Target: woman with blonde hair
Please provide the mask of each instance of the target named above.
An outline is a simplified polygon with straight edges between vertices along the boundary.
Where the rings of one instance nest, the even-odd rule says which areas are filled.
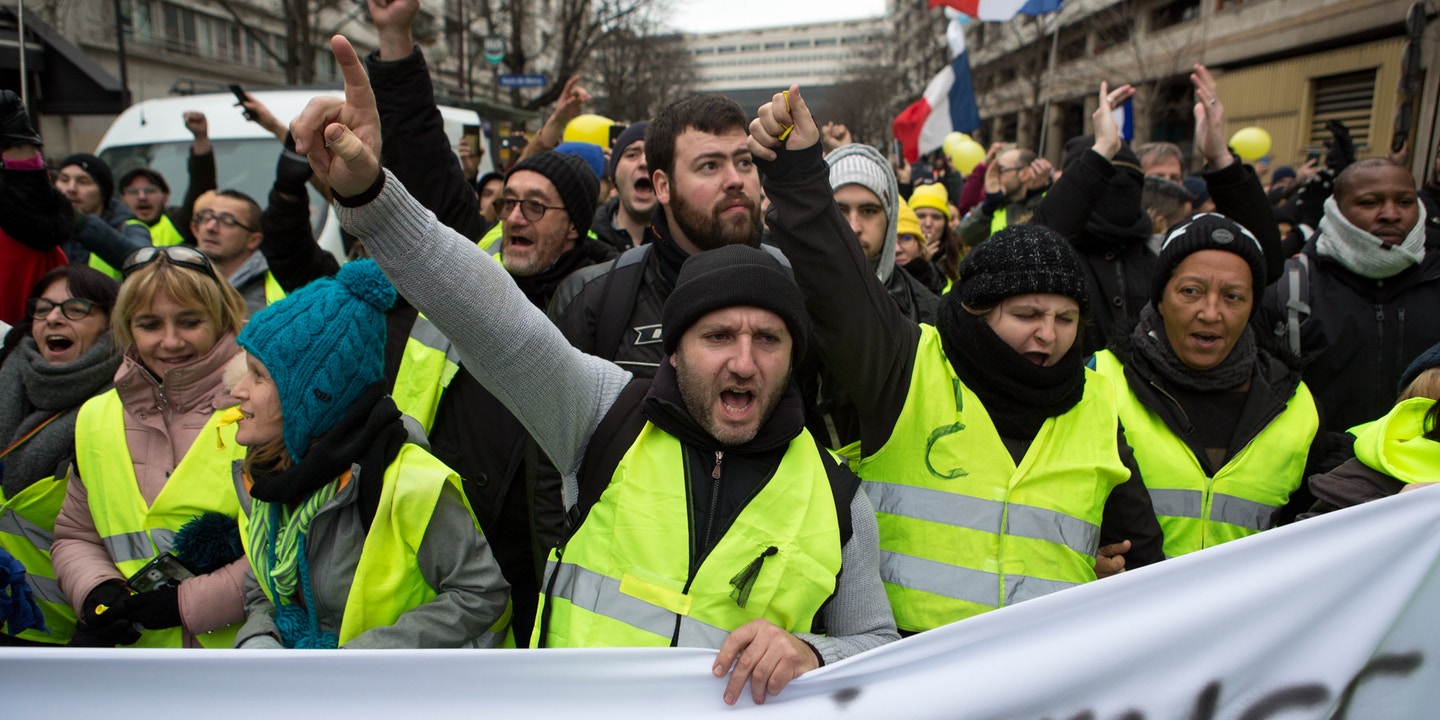
[[[234,339],[244,323],[245,305],[237,292],[216,274],[208,258],[192,247],[143,247],[126,259],[112,326],[123,359],[112,390],[85,403],[76,422],[76,462],[56,526],[53,559],[58,581],[79,616],[74,646],[229,647],[244,609],[241,582],[245,565],[238,552],[214,552],[185,561],[183,529],[199,518],[209,518],[216,546],[235,545],[223,533],[239,512],[230,477],[230,464],[245,450],[234,441],[234,429],[218,425],[223,410],[233,404],[222,382],[225,367],[240,351]]]

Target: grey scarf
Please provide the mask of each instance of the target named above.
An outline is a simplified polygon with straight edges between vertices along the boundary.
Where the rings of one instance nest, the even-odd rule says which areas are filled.
[[[1141,311],[1140,320],[1131,335],[1131,341],[1135,351],[1133,360],[1139,360],[1167,382],[1182,389],[1200,392],[1221,392],[1237,389],[1251,378],[1257,355],[1257,347],[1253,331],[1248,324],[1227,357],[1216,366],[1207,370],[1196,370],[1184,364],[1175,353],[1166,333],[1163,322],[1152,302]]]
[[[1419,214],[1416,224],[1400,244],[1388,247],[1378,238],[1350,223],[1341,212],[1333,196],[1325,201],[1323,218],[1320,223],[1316,249],[1319,255],[1331,258],[1358,275],[1372,280],[1389,278],[1422,261],[1425,255],[1425,240],[1426,212],[1423,203],[1418,206]]]
[[[37,481],[60,472],[73,455],[75,419],[80,405],[109,386],[122,359],[115,351],[110,333],[106,331],[90,349],[71,364],[52,365],[44,361],[33,338],[26,337],[0,368],[0,451],[57,413],[61,415],[15,449],[0,462],[0,484],[7,497],[12,497]]]

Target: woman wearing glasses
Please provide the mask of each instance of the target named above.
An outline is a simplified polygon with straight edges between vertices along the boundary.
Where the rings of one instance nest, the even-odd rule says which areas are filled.
[[[244,609],[241,582],[245,565],[237,550],[191,559],[187,569],[171,555],[172,549],[184,557],[196,516],[217,519],[222,529],[239,511],[230,476],[230,463],[244,454],[231,429],[219,427],[221,408],[233,405],[221,381],[226,364],[239,353],[235,340],[245,315],[244,303],[230,285],[218,277],[207,257],[187,245],[139,249],[126,260],[114,315],[115,339],[124,356],[112,390],[89,401],[81,408],[76,425],[76,463],[56,527],[53,555],[58,581],[80,617],[73,645],[168,647],[229,647]],[[239,544],[223,536],[208,535],[218,545]]]
[[[76,417],[81,404],[110,385],[121,358],[114,352],[109,319],[118,291],[118,282],[84,265],[65,265],[47,272],[32,287],[24,319],[7,338],[8,353],[0,370],[0,548],[24,565],[27,583],[43,616],[26,621],[18,616],[9,617],[0,644],[65,644],[72,635],[76,616],[57,586],[50,558],[50,540],[67,486],[66,468],[73,460]]]

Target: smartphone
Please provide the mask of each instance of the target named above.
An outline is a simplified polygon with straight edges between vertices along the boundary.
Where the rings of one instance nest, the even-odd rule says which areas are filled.
[[[461,142],[467,145],[472,156],[478,156],[479,152],[480,138],[482,130],[481,126],[477,125],[464,125],[463,128]]]
[[[609,128],[608,144],[606,145],[610,148],[613,148],[620,135],[627,129],[628,125],[612,124]]]
[[[250,100],[241,86],[237,84],[229,84],[228,87],[237,99],[237,106],[242,108],[242,113],[247,120],[253,121],[257,118],[254,113],[244,106],[244,103]]]
[[[1312,161],[1319,162],[1323,161],[1323,153],[1319,151],[1312,151],[1307,154],[1306,161],[1307,163]]]
[[[167,552],[155,558],[125,581],[132,590],[138,593],[149,592],[162,587],[178,585],[184,580],[195,576],[172,552]]]
[[[902,167],[903,159],[904,155],[903,150],[903,145],[899,139],[892,139],[892,153],[893,151],[892,161],[895,167]]]

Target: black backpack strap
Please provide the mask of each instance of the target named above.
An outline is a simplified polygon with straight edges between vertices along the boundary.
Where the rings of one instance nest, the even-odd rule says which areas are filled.
[[[1284,341],[1292,353],[1298,358],[1302,358],[1301,326],[1311,313],[1311,309],[1308,303],[1310,296],[1309,284],[1310,258],[1302,252],[1285,260],[1285,273],[1279,283],[1279,292],[1286,315],[1284,320],[1276,324],[1275,335]]]
[[[627,250],[616,259],[612,267],[606,274],[605,286],[596,325],[594,347],[597,354],[607,359],[614,359],[624,337],[626,326],[633,312],[643,279],[646,261],[653,247],[647,244]]]
[[[628,383],[597,426],[586,449],[578,475],[578,498],[576,506],[567,513],[571,532],[577,528],[606,489],[620,461],[633,443],[646,421],[638,410],[650,386],[650,380],[637,378]]]
[[[813,440],[825,466],[835,505],[840,535],[840,542],[842,547],[848,542],[853,533],[853,520],[851,506],[855,493],[859,490],[861,481],[848,467],[846,461],[836,456],[816,437],[812,435]]]

